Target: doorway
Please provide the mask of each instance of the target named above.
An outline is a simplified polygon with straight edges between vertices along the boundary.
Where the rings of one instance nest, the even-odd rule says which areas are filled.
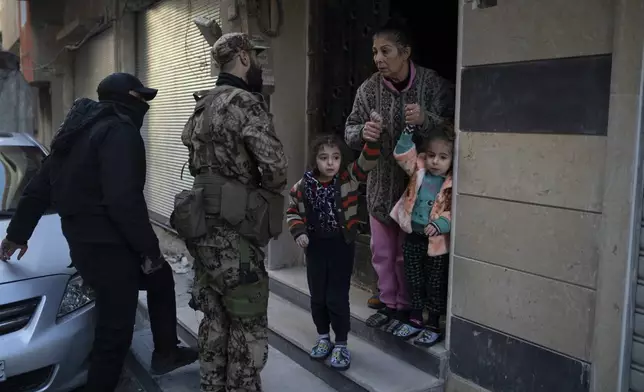
[[[387,23],[392,21],[399,25],[405,26],[412,39],[412,58],[418,65],[433,69],[446,79],[455,82],[456,76],[458,20],[458,0],[435,2],[417,2],[413,0],[365,0],[361,1],[345,0],[310,0],[309,51],[309,81],[308,104],[309,135],[328,132],[343,134],[345,121],[351,111],[356,91],[363,81],[376,71],[373,61],[371,48],[373,32]]]
[[[448,80],[455,82],[457,73],[458,31],[459,0],[448,0],[436,2],[422,2],[411,0],[309,0],[309,78],[307,102],[308,130],[309,137],[322,133],[344,134],[346,119],[351,112],[356,91],[363,82],[376,71],[372,55],[372,37],[375,30],[389,22],[405,26],[412,42],[412,58],[418,65],[432,69]],[[369,234],[359,237],[354,274],[354,284],[375,290],[375,274],[371,267],[369,247]],[[370,233],[363,188],[359,211],[361,218],[361,233]]]
[[[456,79],[458,18],[458,1],[419,2],[412,0],[396,0],[391,2],[390,17],[401,25],[407,27],[412,43],[412,60],[418,65],[435,70],[443,77],[455,83]]]

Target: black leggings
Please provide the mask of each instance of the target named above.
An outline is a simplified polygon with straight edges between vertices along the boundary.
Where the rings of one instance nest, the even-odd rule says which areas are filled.
[[[428,256],[428,237],[417,233],[407,234],[403,247],[404,264],[406,276],[411,298],[412,312],[422,317],[422,311],[426,309],[430,312],[428,322],[430,327],[438,328],[439,319],[441,315],[445,315],[447,308],[448,281],[449,271],[449,254],[434,257]]]
[[[350,315],[349,294],[350,284],[354,261],[355,243],[347,244],[342,235],[332,238],[320,239],[310,238],[310,243],[306,251],[307,261],[307,275],[311,299],[311,310],[314,323],[320,335],[328,334],[332,325],[336,342],[346,342],[350,328]]]

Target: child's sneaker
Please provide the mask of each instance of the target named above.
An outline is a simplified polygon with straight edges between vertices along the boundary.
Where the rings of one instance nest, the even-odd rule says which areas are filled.
[[[310,353],[310,357],[315,360],[325,360],[331,353],[333,347],[328,339],[320,338],[312,349]]]
[[[330,364],[333,369],[341,371],[344,371],[349,369],[351,362],[351,356],[349,351],[346,346],[336,346],[333,350],[331,356]]]

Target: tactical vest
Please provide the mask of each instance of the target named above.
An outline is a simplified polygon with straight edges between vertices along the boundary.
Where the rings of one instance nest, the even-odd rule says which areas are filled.
[[[284,199],[283,195],[242,183],[236,179],[225,177],[209,168],[191,166],[190,170],[195,178],[192,189],[183,191],[175,196],[175,206],[171,219],[171,223],[181,237],[191,240],[207,235],[206,215],[213,215],[221,218],[240,234],[256,246],[265,247],[271,239],[282,233]],[[195,110],[184,130],[185,135],[200,131],[196,127],[204,126],[212,116],[212,105],[215,90],[194,93],[196,102]],[[232,90],[226,100],[229,105],[233,98],[244,90],[236,88],[226,87]],[[195,124],[192,120],[199,115],[205,120]],[[190,151],[191,158],[195,152]]]

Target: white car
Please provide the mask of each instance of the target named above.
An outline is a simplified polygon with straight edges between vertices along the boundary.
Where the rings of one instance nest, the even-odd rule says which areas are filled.
[[[72,390],[86,383],[89,356],[94,337],[95,317],[94,299],[91,290],[83,286],[83,281],[71,264],[68,245],[62,233],[59,215],[49,212],[42,217],[29,243],[29,248],[25,256],[18,262],[15,257],[8,263],[0,261],[0,392],[62,392]],[[47,151],[29,135],[16,134],[0,134],[0,231],[3,239],[10,220],[25,187],[38,170]]]

